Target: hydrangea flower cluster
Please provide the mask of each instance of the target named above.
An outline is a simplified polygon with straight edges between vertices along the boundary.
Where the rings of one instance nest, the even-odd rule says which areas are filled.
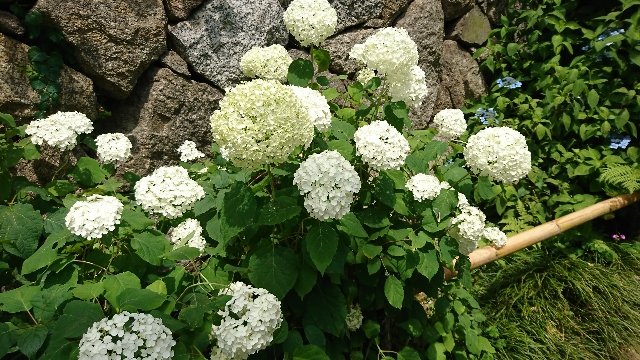
[[[225,159],[230,160],[237,166],[249,169],[256,169],[262,165],[285,161],[297,146],[307,147],[312,141],[314,134],[313,124],[309,116],[309,112],[290,87],[273,80],[256,79],[239,85],[231,89],[220,102],[220,109],[215,111],[211,118],[212,134],[215,142],[219,145],[222,155]]]
[[[506,234],[496,227],[488,227],[483,230],[482,236],[486,239],[490,241],[498,248],[500,248],[507,244],[507,238]]]
[[[195,142],[189,140],[185,140],[185,141],[177,150],[180,154],[180,161],[186,162],[197,159],[197,158],[201,158],[205,156],[205,154],[199,151]]]
[[[624,34],[626,30],[622,29],[614,30],[607,28],[604,32],[597,37],[597,41],[602,41],[609,37],[614,36],[620,34]],[[604,45],[609,46],[614,43],[610,42]]]
[[[168,167],[161,167],[157,169],[150,175],[144,177],[139,180],[134,187],[136,200],[142,207],[146,211],[153,213],[159,213],[171,219],[179,217],[191,208],[196,201],[204,197],[204,189],[196,182],[190,178],[186,169],[178,166],[172,166]]]
[[[171,234],[170,239],[171,243],[174,244],[174,249],[184,246],[187,246],[199,249],[201,254],[206,246],[206,242],[202,235],[203,228],[201,226],[198,220],[190,218],[184,221],[174,228]],[[185,240],[190,236],[189,240]]]
[[[611,134],[609,135],[610,139],[610,143],[609,147],[612,149],[625,149],[629,145],[631,141],[631,137],[627,135],[623,136],[619,134]]]
[[[245,53],[241,59],[240,63],[240,67],[243,73],[248,77],[253,78],[257,77],[262,79],[275,80],[282,82],[287,81],[288,68],[293,60],[284,47],[278,43],[267,47],[254,47]]]
[[[280,327],[282,320],[281,304],[279,300],[265,289],[252,287],[241,282],[236,282],[229,285],[229,287],[220,291],[220,295],[228,295],[232,296],[223,309],[217,312],[222,318],[219,326],[212,326],[212,333],[217,339],[217,345],[221,351],[222,355],[235,360],[244,360],[249,356],[267,347],[273,339],[273,332]]]
[[[327,0],[293,0],[284,13],[283,17],[286,28],[302,46],[308,46],[312,44],[318,46],[328,37],[334,34],[337,24],[337,14],[330,4]]]
[[[132,143],[123,133],[106,133],[98,136],[95,141],[97,146],[97,155],[100,160],[105,163],[112,163],[118,161],[124,162],[128,160],[131,155]]]
[[[319,154],[312,154],[302,163],[294,175],[293,184],[297,186],[302,194],[306,194],[304,203],[305,207],[312,217],[321,220],[326,220],[331,218],[340,219],[350,211],[350,206],[353,200],[353,194],[359,192],[361,185],[360,178],[352,165],[337,151],[327,150]]]
[[[389,86],[389,93],[394,101],[404,101],[407,106],[418,106],[422,104],[422,100],[426,97],[428,90],[426,84],[426,77],[424,72],[418,65],[413,66],[408,74],[389,74],[387,78]]]
[[[321,93],[310,88],[291,85],[289,86],[302,103],[306,108],[314,126],[321,132],[327,131],[330,127],[332,118],[330,108],[326,99]]]
[[[116,197],[99,195],[95,194],[88,197],[82,201],[78,201],[73,204],[65,218],[65,226],[74,234],[89,239],[98,239],[109,232],[115,230],[115,225],[120,223],[121,216],[124,206]]]
[[[376,72],[366,67],[358,71],[356,76],[356,80],[362,84],[365,85],[374,77],[376,76]]]
[[[440,182],[436,176],[419,173],[413,176],[406,183],[406,188],[412,192],[415,199],[420,202],[425,199],[434,200],[439,194],[441,189],[449,189],[452,187],[446,182]]]
[[[510,89],[520,88],[522,85],[522,83],[512,77],[505,77],[497,80],[497,83],[500,88],[505,87],[509,88]]]
[[[492,180],[500,181],[506,184],[511,184],[516,182],[528,174],[531,169],[531,154],[528,149],[524,136],[517,131],[507,127],[493,127],[486,128],[469,137],[467,144],[463,152],[467,164],[472,172],[481,176],[487,176]]]
[[[476,249],[478,241],[482,238],[484,232],[486,216],[480,209],[469,205],[460,208],[461,212],[458,216],[452,218],[450,224],[449,235],[457,240],[459,244],[459,249],[461,253],[467,255]]]
[[[487,125],[491,122],[496,124],[500,124],[497,118],[497,113],[494,109],[494,108],[485,109],[481,108],[478,108],[475,113],[474,118],[480,120],[482,124]]]
[[[361,311],[360,305],[356,304],[355,306],[348,306],[347,310],[346,321],[347,327],[349,331],[353,332],[357,330],[361,327],[363,319],[364,318]]]
[[[70,150],[75,147],[77,135],[84,133],[89,133],[93,131],[92,121],[83,114],[78,112],[58,112],[44,119],[32,121],[26,128],[25,133],[31,136],[31,140],[33,144],[41,145],[45,142],[50,145],[58,148],[61,150]]]
[[[467,206],[471,206],[470,205],[467,198],[466,197],[463,193],[458,192],[458,208],[461,209],[462,209]]]
[[[467,124],[462,111],[458,109],[444,109],[437,113],[434,117],[433,123],[437,128],[439,132],[438,132],[436,140],[440,140],[446,142],[456,139],[462,135],[467,130]]]
[[[409,36],[407,30],[401,28],[388,27],[380,30],[371,36],[362,44],[358,44],[354,45],[350,52],[350,57],[363,63],[371,70],[376,70],[378,74],[387,75],[395,75],[408,74],[415,65],[417,65],[419,57],[416,44]]]
[[[215,346],[213,346],[211,350],[211,353],[210,360],[233,360],[224,355],[219,347]]]
[[[79,360],[143,359],[171,359],[175,353],[170,349],[177,343],[173,340],[171,331],[165,326],[160,319],[148,314],[138,313],[123,312],[115,315],[111,319],[105,318],[93,324],[82,337],[79,344]]]
[[[356,154],[362,156],[362,160],[375,170],[399,169],[403,165],[410,150],[409,143],[399,131],[385,121],[373,121],[371,124],[361,127],[355,132],[354,137],[356,145]]]

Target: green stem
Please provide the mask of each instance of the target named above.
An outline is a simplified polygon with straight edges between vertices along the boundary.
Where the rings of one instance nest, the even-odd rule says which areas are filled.
[[[68,149],[66,152],[65,150],[66,156],[66,158],[64,164],[57,169],[53,176],[51,181],[53,181],[55,180],[57,175],[60,171],[61,170],[66,167],[70,159],[70,152]]]
[[[269,178],[271,190],[271,195],[272,199],[275,199],[276,197],[276,193],[274,179],[271,171],[271,167],[270,164],[267,164],[267,170]]]

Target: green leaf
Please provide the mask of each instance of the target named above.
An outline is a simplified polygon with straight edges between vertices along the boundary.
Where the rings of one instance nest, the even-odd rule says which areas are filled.
[[[32,307],[31,300],[34,295],[39,292],[40,288],[36,286],[22,286],[22,287],[1,293],[0,294],[0,304],[4,305],[0,309],[5,312],[14,313],[30,310]]]
[[[381,172],[373,181],[374,188],[373,192],[374,196],[384,204],[389,206],[393,208],[395,204],[396,200],[395,193],[395,184],[393,180],[386,172]]]
[[[478,193],[482,199],[487,200],[488,200],[492,199],[495,195],[493,192],[492,188],[493,186],[491,182],[488,177],[484,176],[479,176],[478,179],[478,183],[477,187]]]
[[[429,172],[429,163],[427,160],[423,151],[416,151],[415,153],[408,155],[405,161],[407,168],[416,174],[422,173],[427,175]]]
[[[58,258],[58,253],[57,249],[65,244],[65,239],[56,235],[57,233],[48,237],[44,244],[40,246],[37,251],[23,262],[21,274],[25,275],[33,272],[43,267],[49,266],[51,264]],[[71,234],[67,229],[66,231],[70,236]]]
[[[254,286],[266,289],[280,299],[283,299],[286,294],[292,289],[297,279],[299,266],[297,257],[292,249],[278,246],[271,246],[270,244],[257,250],[249,257],[249,278]]]
[[[288,332],[287,338],[283,344],[283,349],[287,354],[292,355],[295,350],[296,350],[303,345],[303,342],[302,337],[298,331],[296,330],[292,330]]]
[[[153,225],[155,221],[148,218],[142,211],[125,209],[123,210],[121,218],[123,223],[130,227],[134,230],[144,230]]]
[[[97,187],[97,188],[102,189],[108,192],[115,193],[117,189],[124,185],[123,183],[119,182],[113,178],[109,178],[102,184],[98,186]]]
[[[445,345],[439,342],[435,342],[437,343],[432,343],[429,347],[427,351],[427,355],[429,360],[447,360],[445,353],[446,350]]]
[[[138,310],[149,311],[158,308],[165,300],[167,297],[152,290],[144,289],[127,288],[117,295],[117,300],[120,309],[135,312]]]
[[[341,154],[346,160],[352,160],[355,155],[355,149],[353,145],[349,141],[345,140],[332,140],[327,142],[328,148],[330,150],[334,150]]]
[[[353,139],[356,128],[352,125],[345,121],[333,120],[331,123],[331,130],[333,136],[340,140],[349,140]]]
[[[305,245],[313,262],[320,273],[324,275],[324,272],[331,262],[336,252],[338,244],[338,236],[332,226],[326,223],[322,222],[317,226],[312,227],[304,238]]]
[[[329,69],[330,60],[330,53],[326,50],[315,48],[311,48],[311,55],[313,59],[316,63],[318,68],[316,72],[321,73]]]
[[[0,113],[0,120],[6,125],[14,128],[17,126],[15,121],[13,117],[10,114]]]
[[[180,247],[165,254],[163,256],[165,259],[177,261],[180,260],[190,260],[196,258],[200,256],[200,249],[184,245]]]
[[[405,347],[398,353],[397,360],[422,360],[417,352],[417,351],[409,347]]]
[[[50,234],[61,231],[68,229],[65,224],[65,218],[69,211],[69,209],[64,208],[60,208],[56,210],[48,213],[44,222],[44,233]]]
[[[415,338],[419,337],[422,333],[423,332],[423,328],[419,320],[414,318],[412,318],[398,325],[414,338]]]
[[[19,331],[18,340],[18,347],[23,354],[30,358],[34,358],[37,352],[40,348],[44,342],[48,334],[48,330],[46,326],[42,325],[38,325],[36,326],[27,328]]]
[[[459,245],[457,241],[453,238],[448,236],[443,236],[440,240],[439,244],[441,259],[445,264],[450,265],[452,264],[453,260],[459,253]]]
[[[636,50],[631,50],[629,56],[630,60],[635,64],[639,66],[640,66],[640,51]]]
[[[373,228],[383,228],[391,225],[388,215],[384,210],[378,207],[374,207],[372,208],[368,208],[363,211],[357,215],[359,220],[366,225]]]
[[[297,201],[290,197],[280,196],[266,204],[260,211],[258,222],[259,225],[275,225],[283,222],[296,216],[301,212],[302,208],[297,205]]]
[[[296,282],[294,288],[301,299],[302,299],[312,290],[316,283],[317,279],[317,274],[316,270],[315,270],[305,263],[304,262],[300,268]]]
[[[145,232],[140,234],[136,234],[131,241],[131,245],[136,251],[140,258],[153,265],[160,265],[163,255],[171,249],[171,245],[164,235],[155,235],[150,232]]]
[[[596,108],[599,101],[599,96],[598,92],[594,89],[593,89],[589,91],[587,99],[588,103],[590,106],[590,107],[595,109]]]
[[[518,52],[520,45],[516,43],[509,43],[507,46],[507,52],[510,57],[515,55]]]
[[[408,116],[409,111],[409,107],[403,102],[396,102],[392,103],[385,103],[383,110],[383,119],[385,120],[392,126],[401,133],[404,126],[411,127],[411,122]]]
[[[382,251],[382,246],[374,245],[369,243],[364,245],[363,250],[364,255],[371,259],[372,258],[377,257]]]
[[[302,87],[306,87],[309,82],[313,77],[314,73],[314,69],[313,64],[311,61],[299,58],[293,61],[289,66],[287,77],[289,84]]]
[[[8,324],[4,323],[0,323],[0,358],[4,358],[5,355],[9,352],[10,348],[14,345],[17,340],[17,334]]]
[[[293,354],[293,360],[330,360],[329,356],[320,348],[314,345],[304,345],[296,348]]]
[[[216,207],[216,203],[215,198],[209,195],[206,195],[205,197],[197,201],[194,205],[194,212],[196,216],[199,216]]]
[[[322,331],[317,327],[313,325],[308,325],[308,324],[304,326],[304,332],[307,339],[310,344],[315,345],[321,348],[321,349],[325,349],[326,343],[326,339]]]
[[[345,325],[345,319],[347,314],[345,297],[339,287],[331,283],[325,282],[316,286],[310,294],[305,298],[306,306],[306,311],[304,318],[312,321],[315,326],[328,333],[339,336],[344,329]]]
[[[25,259],[32,255],[36,250],[38,246],[38,242],[43,229],[43,222],[41,214],[33,208],[32,204],[25,204],[19,203],[9,207],[5,206],[0,206],[0,238],[8,241],[3,244],[3,247],[7,252]]]
[[[470,353],[477,355],[480,355],[481,351],[481,349],[478,342],[478,335],[476,331],[476,330],[467,328],[469,329],[465,329],[465,344]]]
[[[179,314],[178,318],[188,325],[192,329],[202,326],[203,322],[204,314],[212,309],[208,306],[190,306],[186,307],[183,307]]]
[[[458,203],[458,198],[456,190],[441,189],[439,195],[434,199],[432,204],[433,212],[436,217],[441,219],[447,216],[457,207]]]
[[[141,288],[140,280],[137,276],[132,273],[127,271],[116,275],[108,275],[104,278],[103,283],[105,291],[104,297],[110,302],[113,307],[119,308],[119,304],[117,300],[117,296],[123,291],[128,288],[139,289]]]
[[[64,308],[63,315],[56,321],[54,331],[58,336],[62,336],[66,338],[80,338],[94,323],[103,319],[104,315],[99,304],[83,301],[75,300],[66,304]]]
[[[252,224],[256,213],[257,205],[254,195],[250,188],[243,183],[239,182],[234,182],[228,193],[224,194],[223,203],[223,208],[220,215],[221,229],[228,229],[231,233],[235,232],[236,234],[246,227]]]
[[[377,336],[380,332],[380,326],[376,321],[368,319],[364,322],[362,326],[362,330],[364,331],[367,338],[371,338]]]
[[[69,174],[77,181],[86,186],[92,186],[101,183],[105,178],[105,173],[98,162],[98,161],[88,157],[83,157],[78,160],[76,166],[71,170]]]
[[[617,128],[621,130],[622,130],[624,126],[628,121],[630,116],[629,113],[627,109],[623,109],[617,117],[616,116],[615,123]]]
[[[438,260],[438,256],[437,251],[433,245],[429,244],[429,250],[425,252],[419,251],[420,261],[417,267],[418,272],[430,280],[436,274],[437,274],[440,268],[440,263]]]
[[[340,219],[341,227],[338,229],[349,235],[357,237],[361,237],[365,238],[369,236],[366,231],[365,231],[357,217],[351,212],[349,212]]]
[[[167,294],[167,288],[165,283],[162,279],[158,279],[151,284],[146,287],[147,290],[150,290],[164,296],[168,295]]]
[[[55,196],[63,197],[68,194],[72,192],[76,189],[76,185],[67,180],[56,180],[47,184],[45,187],[49,192]]]
[[[317,76],[316,78],[316,82],[321,86],[329,86],[330,83],[327,77],[325,76]]]
[[[389,275],[386,280],[384,287],[384,292],[387,299],[392,306],[401,309],[404,298],[404,290],[402,282],[394,276]]]
[[[72,294],[76,297],[83,300],[90,300],[99,297],[105,291],[104,286],[102,282],[97,283],[87,283],[77,286],[72,290]]]
[[[46,322],[52,319],[56,313],[59,305],[72,297],[72,294],[67,286],[56,284],[47,289],[44,290],[37,293],[32,297],[31,302],[33,306],[33,316],[40,322]]]
[[[332,88],[329,88],[322,91],[322,95],[324,96],[327,101],[329,101],[339,96],[340,96],[340,94],[336,89]]]

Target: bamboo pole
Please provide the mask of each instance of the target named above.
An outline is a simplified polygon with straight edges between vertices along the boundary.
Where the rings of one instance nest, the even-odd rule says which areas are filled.
[[[636,202],[640,201],[640,191],[630,194],[620,195],[559,218],[525,231],[508,238],[507,244],[498,250],[492,246],[485,246],[474,251],[468,255],[473,269],[494,261],[532,245],[564,232],[570,229],[606,214],[613,212]],[[445,268],[445,279],[449,279],[457,274]]]

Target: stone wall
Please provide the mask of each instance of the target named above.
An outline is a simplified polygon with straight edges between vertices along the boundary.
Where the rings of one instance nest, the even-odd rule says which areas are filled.
[[[121,168],[144,175],[159,166],[176,163],[178,158],[177,147],[185,140],[194,140],[202,150],[207,150],[211,140],[208,118],[217,107],[225,89],[245,80],[239,69],[240,57],[252,47],[280,44],[290,49],[290,53],[306,54],[288,34],[281,17],[290,0],[95,0],[0,0],[0,112],[12,113],[21,123],[30,121],[39,100],[19,66],[29,62],[26,52],[30,43],[22,23],[8,11],[11,3],[20,3],[40,12],[45,25],[60,29],[78,62],[73,68],[65,67],[61,78],[62,92],[60,110],[82,112],[95,119],[97,111],[96,93],[112,115],[96,126],[102,132],[123,132],[134,143],[133,159]],[[507,9],[508,0],[328,0],[338,12],[338,30],[321,46],[330,52],[333,60],[330,72],[353,75],[358,68],[347,54],[354,44],[361,43],[379,28],[390,26],[405,28],[416,43],[420,54],[419,66],[425,71],[429,93],[422,106],[412,109],[411,116],[415,128],[427,127],[434,114],[441,109],[463,107],[465,99],[480,97],[487,92],[487,86],[471,56],[472,50],[479,47]]]

